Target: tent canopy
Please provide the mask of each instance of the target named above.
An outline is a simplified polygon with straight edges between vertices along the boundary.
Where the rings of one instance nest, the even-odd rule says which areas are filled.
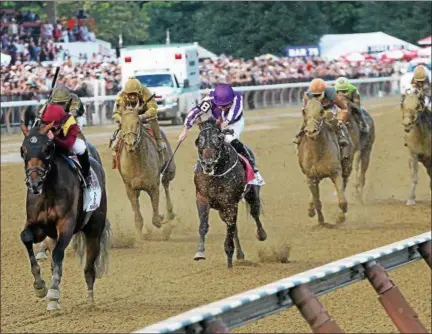
[[[370,33],[346,34],[333,34],[323,35],[319,43],[321,52],[321,56],[330,59],[335,59],[352,52],[365,53],[376,53],[396,49],[416,50],[420,47],[402,40],[382,32],[372,32]]]
[[[431,45],[432,43],[432,35],[429,36],[419,40],[417,43],[420,45]]]

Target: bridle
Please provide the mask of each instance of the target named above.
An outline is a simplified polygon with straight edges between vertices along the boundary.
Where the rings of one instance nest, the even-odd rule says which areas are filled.
[[[220,174],[214,174],[214,171],[212,174],[208,174],[209,176],[220,177],[224,176],[225,175],[235,168],[239,160],[237,156],[236,155],[236,159],[233,165],[227,169],[227,170]],[[221,155],[222,149],[219,149],[218,152],[217,158],[213,161],[215,167],[217,165],[221,157]],[[203,159],[201,155],[198,150],[198,160],[203,170],[204,170],[203,161]],[[212,126],[208,126],[201,129],[199,136],[200,136],[202,132],[213,128]],[[227,145],[229,146],[229,149],[234,149],[231,145]],[[224,133],[222,132],[221,132],[222,134]]]
[[[121,139],[124,140],[124,137],[125,139],[126,135],[131,134],[135,135],[135,138],[133,146],[132,145],[133,150],[135,150],[140,142],[142,135],[142,126],[141,122],[138,116],[138,127],[137,132],[133,131],[123,132],[122,135]],[[128,114],[134,112],[133,110],[129,111],[124,114]]]

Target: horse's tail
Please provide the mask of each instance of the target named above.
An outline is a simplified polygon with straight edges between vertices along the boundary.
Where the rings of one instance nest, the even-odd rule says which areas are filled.
[[[96,277],[100,278],[103,274],[108,272],[109,254],[109,250],[111,246],[111,238],[112,234],[110,221],[106,218],[104,230],[101,237],[100,246],[100,251],[95,263]]]
[[[110,221],[106,218],[104,229],[101,236],[100,245],[100,249],[99,254],[95,262],[96,277],[99,278],[108,271],[109,253],[109,249],[111,246],[111,238],[112,234]],[[86,251],[86,238],[84,233],[81,231],[75,234],[72,242],[72,246],[75,254],[79,256],[81,265]]]

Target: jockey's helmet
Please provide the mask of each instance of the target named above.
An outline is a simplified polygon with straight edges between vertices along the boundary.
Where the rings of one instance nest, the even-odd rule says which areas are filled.
[[[338,91],[347,91],[349,88],[349,80],[345,77],[340,77],[336,79],[335,88]]]
[[[64,85],[56,85],[52,92],[51,101],[52,103],[61,104],[65,103],[69,101],[71,97],[70,96],[70,91],[68,87]]]
[[[231,85],[223,83],[217,86],[214,91],[214,103],[218,106],[227,106],[233,103],[235,95],[234,91],[231,86]]]
[[[326,84],[324,80],[320,78],[316,78],[312,80],[309,87],[310,94],[317,98],[323,98],[325,89],[326,88]]]
[[[126,98],[128,102],[133,103],[137,102],[139,96],[141,92],[141,84],[139,80],[135,77],[133,76],[128,78],[128,80],[125,85],[124,89],[125,95],[126,93]]]
[[[60,105],[53,104],[49,104],[51,105],[48,105],[43,115],[42,123],[47,124],[51,124],[49,123],[54,122],[54,126],[58,126],[60,122],[62,122],[65,118],[68,115]]]
[[[422,82],[426,81],[427,77],[427,73],[426,68],[422,65],[418,65],[414,70],[413,75],[415,83],[416,82]]]

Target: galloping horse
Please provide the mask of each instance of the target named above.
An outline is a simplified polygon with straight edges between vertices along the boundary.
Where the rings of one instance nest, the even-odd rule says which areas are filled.
[[[411,185],[407,203],[407,205],[413,205],[416,203],[415,198],[415,192],[418,181],[418,162],[420,161],[425,167],[430,178],[430,186],[432,191],[432,165],[431,150],[432,116],[431,112],[424,111],[424,106],[419,97],[419,93],[415,91],[407,95],[402,106],[402,115],[405,134],[405,144],[408,148],[410,153],[409,164],[411,171]]]
[[[89,298],[93,301],[93,291],[95,279],[103,274],[108,264],[108,252],[110,236],[110,225],[106,219],[107,205],[104,170],[100,164],[91,157],[90,160],[93,182],[91,186],[91,193],[83,191],[81,184],[82,178],[78,165],[70,158],[61,154],[55,150],[54,142],[49,139],[47,134],[54,124],[52,123],[42,128],[34,127],[30,131],[21,123],[21,129],[25,136],[21,149],[21,155],[25,163],[25,170],[27,190],[27,202],[26,206],[27,216],[25,226],[21,234],[21,239],[27,250],[31,266],[31,271],[34,277],[34,287],[36,295],[41,298],[46,296],[48,301],[47,310],[56,310],[60,308],[60,286],[65,249],[69,244],[73,236],[77,234],[81,235],[75,245],[75,249],[82,258],[86,247],[86,265],[84,269]],[[52,254],[52,277],[50,289],[48,290],[41,276],[40,268],[35,257],[32,245],[43,241],[47,236],[56,241]]]
[[[164,219],[159,213],[159,192],[161,171],[164,166],[160,160],[155,140],[148,130],[142,123],[136,111],[127,109],[122,112],[121,125],[122,136],[118,143],[117,155],[118,169],[125,185],[127,195],[131,203],[135,218],[135,226],[138,237],[142,237],[143,219],[140,211],[139,196],[141,191],[145,191],[150,197],[153,210],[152,222],[155,227],[160,228]],[[162,178],[162,184],[165,190],[166,204],[166,220],[172,220],[175,218],[169,190],[169,184],[175,178],[176,167],[173,159]],[[161,135],[167,146],[168,153],[172,156],[172,150],[164,133],[161,129]],[[147,235],[150,236],[152,232],[151,226],[146,225]]]
[[[227,224],[227,233],[225,241],[225,250],[228,261],[228,268],[232,268],[232,260],[235,247],[237,248],[237,259],[245,259],[239,240],[237,226],[238,203],[244,197],[257,226],[257,240],[266,241],[267,235],[260,221],[261,204],[260,199],[260,186],[247,184],[255,177],[246,159],[239,156],[232,146],[224,141],[225,134],[219,129],[214,118],[210,119],[200,124],[200,132],[195,144],[198,149],[199,161],[194,172],[194,181],[196,189],[196,203],[200,221],[199,232],[200,236],[194,260],[205,259],[205,237],[209,228],[209,210],[214,209],[219,211],[220,218]]]
[[[305,130],[305,135],[300,142],[298,152],[298,160],[302,171],[307,177],[307,182],[311,193],[308,212],[309,217],[314,217],[316,212],[318,213],[318,221],[320,225],[324,226],[324,217],[322,213],[322,204],[320,200],[319,189],[319,182],[325,178],[331,178],[337,190],[340,212],[338,216],[337,223],[343,223],[346,219],[345,215],[348,210],[348,204],[345,195],[345,188],[347,181],[352,169],[352,153],[347,158],[343,159],[341,153],[336,133],[334,131],[326,121],[326,115],[322,105],[318,100],[312,99],[306,105],[302,113],[306,125]],[[350,142],[348,150],[352,152],[352,144]]]
[[[354,147],[353,167],[354,167],[356,175],[354,185],[357,199],[362,203],[363,201],[363,190],[366,178],[365,177],[370,161],[370,157],[375,139],[375,127],[373,119],[367,111],[363,109],[363,110],[366,115],[365,119],[369,127],[369,133],[362,133],[360,130],[358,116],[353,114],[352,109],[352,103],[344,94],[338,93],[339,97],[348,105],[349,112],[348,112],[344,121],[351,137]]]

